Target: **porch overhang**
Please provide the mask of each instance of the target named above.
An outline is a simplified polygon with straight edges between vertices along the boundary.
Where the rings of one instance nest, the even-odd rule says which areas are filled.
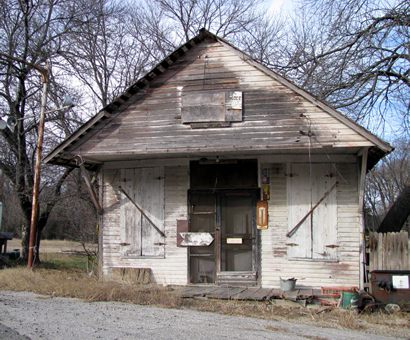
[[[330,162],[333,155],[346,155],[355,156],[359,154],[363,148],[361,147],[344,147],[322,146],[319,148],[298,148],[286,149],[273,147],[269,148],[265,147],[261,148],[255,147],[251,148],[213,149],[210,151],[205,148],[197,148],[184,152],[179,152],[176,150],[170,150],[166,153],[160,152],[148,151],[144,153],[128,151],[114,153],[96,153],[78,154],[70,152],[60,153],[53,157],[48,156],[44,159],[47,163],[69,167],[78,167],[77,160],[79,156],[82,158],[87,169],[94,170],[100,166],[107,162],[162,159],[173,158],[181,158],[192,159],[204,157],[252,157],[268,155],[308,155],[310,150],[310,155],[327,155]],[[387,155],[391,151],[384,151],[379,148],[371,145],[368,150],[367,172],[369,171],[377,164],[379,160]]]

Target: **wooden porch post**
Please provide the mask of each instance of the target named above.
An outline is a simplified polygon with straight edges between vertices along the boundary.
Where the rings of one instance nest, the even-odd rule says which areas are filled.
[[[359,157],[361,154],[361,163],[359,169],[359,205],[358,203],[359,214],[360,241],[359,246],[360,247],[359,254],[360,263],[359,272],[359,286],[360,290],[364,289],[365,270],[366,258],[365,230],[364,211],[364,200],[365,180],[367,169],[368,147],[364,147],[359,154]]]

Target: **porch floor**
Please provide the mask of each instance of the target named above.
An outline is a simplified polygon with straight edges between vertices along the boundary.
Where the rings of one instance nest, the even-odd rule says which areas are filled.
[[[288,292],[284,292],[279,289],[264,288],[256,287],[241,287],[219,286],[187,286],[183,287],[179,287],[179,293],[182,298],[203,298],[218,299],[241,300],[245,300],[260,301],[269,300],[273,298],[282,298],[295,301],[311,299],[316,295],[320,294],[320,290],[308,289],[298,289]]]

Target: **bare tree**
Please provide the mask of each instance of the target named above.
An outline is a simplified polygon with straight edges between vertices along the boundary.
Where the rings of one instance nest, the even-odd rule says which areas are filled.
[[[286,45],[287,35],[285,22],[282,17],[267,15],[262,16],[252,24],[242,30],[236,37],[235,42],[238,46],[251,55],[254,59],[271,68],[278,70],[284,65],[285,65],[288,59],[284,46]]]
[[[174,31],[181,42],[187,41],[198,33],[199,29],[204,28],[222,37],[227,37],[235,35],[252,26],[260,17],[258,6],[262,4],[262,1],[258,0],[252,2],[245,0],[156,0],[152,1],[159,6],[164,13],[164,16],[169,19],[171,27],[174,27]]]
[[[78,25],[76,17],[86,9],[68,0],[54,0],[38,2],[3,0],[0,7],[0,109],[3,116],[14,118],[16,123],[14,128],[1,130],[0,137],[1,152],[0,157],[0,167],[14,188],[26,221],[23,234],[28,236],[29,221],[31,213],[33,178],[33,161],[37,136],[37,119],[39,110],[41,86],[38,76],[33,70],[33,65],[42,64],[47,61],[51,66],[57,61],[58,51],[64,44],[64,36]],[[53,198],[41,205],[38,224],[39,235],[45,225],[51,210],[60,195],[64,181],[71,170],[58,171],[52,181],[53,190]],[[56,135],[56,130],[61,120],[69,120],[69,117],[55,114],[48,117],[47,140]],[[51,104],[58,99],[62,100],[59,84],[56,80],[58,75],[51,72],[50,81]],[[23,238],[23,257],[27,256],[28,242],[27,238]],[[49,186],[51,182],[43,181],[44,186]]]
[[[300,12],[303,13],[298,26],[294,31],[294,43],[289,45],[293,48],[292,56],[286,66],[290,75],[294,75],[299,84],[309,89],[338,108],[345,110],[351,117],[375,129],[381,124],[400,123],[403,130],[408,134],[410,98],[410,60],[408,52],[408,43],[410,39],[410,3],[404,0],[386,1],[362,0],[324,0],[316,1],[306,0],[301,2],[303,7]]]
[[[393,153],[384,159],[368,174],[366,184],[365,206],[366,206],[368,218],[367,223],[369,229],[377,230],[383,219],[398,197],[400,193],[408,191],[410,179],[410,144],[408,138],[402,138],[394,142],[396,149]]]
[[[128,31],[128,21],[131,5],[125,5],[118,1],[99,0],[87,1],[83,0],[84,4],[89,6],[89,10],[77,19],[80,23],[77,29],[68,34],[66,38],[70,42],[65,50],[61,49],[59,53],[69,65],[62,64],[62,67],[79,80],[79,82],[87,87],[95,101],[95,109],[106,106],[128,86],[138,79],[147,62],[145,54],[139,46],[137,40],[132,39]]]
[[[252,2],[245,0],[154,0],[141,3],[138,7],[130,8],[129,31],[135,41],[137,41],[147,57],[149,66],[159,61],[176,48],[198,34],[200,29],[204,28],[220,36],[237,42],[241,41],[247,31],[252,31],[252,27],[257,24],[262,17],[262,0],[257,0]]]

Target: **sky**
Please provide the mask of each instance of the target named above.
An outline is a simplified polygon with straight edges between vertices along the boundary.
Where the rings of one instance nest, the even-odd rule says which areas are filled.
[[[289,12],[292,8],[294,1],[295,0],[265,0],[265,2],[269,8],[268,11],[273,14],[281,11],[285,12]]]

